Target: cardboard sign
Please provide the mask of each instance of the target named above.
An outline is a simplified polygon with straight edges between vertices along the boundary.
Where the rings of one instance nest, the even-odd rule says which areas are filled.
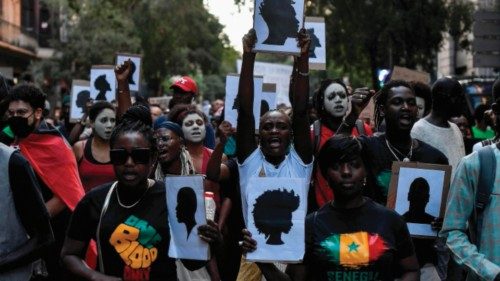
[[[116,79],[114,71],[114,66],[110,65],[96,65],[92,66],[90,76],[90,90],[91,98],[97,101],[102,100],[110,102],[114,101],[116,98]]]
[[[254,177],[249,180],[248,189],[245,190],[245,211],[247,228],[252,234],[252,238],[257,241],[257,249],[253,252],[247,254],[246,259],[249,261],[278,262],[296,263],[300,262],[303,258],[305,250],[305,218],[307,211],[307,184],[305,179],[301,178]]]
[[[204,200],[204,195],[203,178],[200,174],[195,176],[169,176],[165,177],[167,209],[168,209],[168,221],[170,228],[170,233],[171,237],[168,254],[170,258],[176,258],[198,260],[209,260],[209,246],[206,242],[202,241],[198,235],[198,227],[202,225],[206,224],[206,214]]]
[[[407,222],[410,235],[431,238],[435,238],[438,233],[431,228],[431,222],[438,217],[443,217],[450,183],[451,171],[451,166],[410,162],[394,162],[392,168],[392,173],[389,191],[387,201],[387,207],[393,209],[402,216]]]
[[[311,40],[309,56],[309,68],[315,70],[326,70],[326,31],[324,18],[320,17],[306,17],[304,26],[310,36]]]
[[[87,101],[91,98],[90,89],[90,85],[89,81],[81,80],[73,80],[72,83],[71,95],[70,110],[70,122],[74,123],[79,122],[84,114],[85,109]]]
[[[136,91],[138,92],[140,87],[141,75],[142,59],[141,55],[133,54],[118,53],[116,59],[116,64],[119,65],[130,59],[131,61],[131,72],[129,78],[129,87],[130,91]]]
[[[430,82],[430,74],[425,72],[413,70],[403,67],[398,66],[394,66],[392,72],[390,81],[391,80],[403,80],[409,82],[413,81],[420,82],[427,84],[431,83]]]
[[[299,30],[303,25],[304,1],[278,0],[256,0],[254,8],[254,28],[256,32],[257,40],[254,50],[256,52],[267,52],[291,54],[297,55],[300,54],[300,49],[297,45],[296,39]]]

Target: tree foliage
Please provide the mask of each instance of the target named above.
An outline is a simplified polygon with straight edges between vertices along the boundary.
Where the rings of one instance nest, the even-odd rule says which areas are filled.
[[[129,1],[111,0],[85,0],[81,1],[71,0],[46,0],[52,8],[64,11],[69,19],[67,43],[52,42],[58,55],[51,61],[42,61],[34,65],[32,69],[42,71],[45,76],[77,79],[87,79],[92,65],[99,64],[114,64],[115,52],[139,53],[143,55],[143,76],[153,94],[158,92],[164,80],[174,75],[191,75],[202,78],[198,81],[203,83],[203,75],[220,75],[224,53],[230,53],[229,41],[217,19],[206,10],[201,0],[133,0]]]

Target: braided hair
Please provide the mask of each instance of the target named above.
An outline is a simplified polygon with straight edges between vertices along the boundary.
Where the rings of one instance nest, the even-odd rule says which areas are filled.
[[[391,80],[383,86],[379,93],[374,97],[375,105],[374,116],[375,128],[378,129],[384,118],[382,114],[382,109],[384,108],[388,98],[389,94],[393,88],[402,86],[410,89],[413,94],[414,92],[412,86],[408,82],[401,80]]]
[[[136,132],[142,134],[146,140],[150,143],[150,148],[152,152],[156,152],[156,146],[155,141],[153,136],[152,125],[152,119],[150,113],[149,108],[143,105],[134,105],[127,110],[113,130],[111,134],[110,141],[110,147],[113,148],[116,141],[117,141],[118,137],[124,134],[132,132]]]

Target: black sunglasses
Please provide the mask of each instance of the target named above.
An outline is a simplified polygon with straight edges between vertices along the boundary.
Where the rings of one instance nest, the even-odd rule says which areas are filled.
[[[130,152],[125,149],[111,149],[110,152],[110,159],[112,164],[117,165],[122,165],[126,163],[128,159],[128,157],[131,157],[134,163],[137,164],[145,164],[149,163],[150,159],[150,149],[148,148],[133,148]]]

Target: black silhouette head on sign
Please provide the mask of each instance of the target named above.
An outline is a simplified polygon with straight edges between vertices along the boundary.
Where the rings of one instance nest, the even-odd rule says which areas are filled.
[[[128,80],[129,84],[134,85],[137,83],[133,80],[135,71],[136,71],[136,65],[133,60],[130,60],[130,72],[128,78]]]
[[[86,90],[81,90],[83,91],[78,92],[75,103],[78,108],[80,108],[82,113],[84,113],[87,101],[89,100],[90,96],[90,91]]]
[[[263,233],[267,239],[265,244],[276,245],[284,244],[281,238],[282,233],[288,233],[293,225],[292,220],[292,213],[297,210],[300,204],[300,197],[293,192],[295,191],[289,191],[283,188],[284,189],[270,190],[266,191],[256,199],[254,205],[253,216],[256,227],[259,233]]]
[[[99,92],[95,99],[96,100],[107,100],[106,97],[106,92],[111,91],[111,87],[109,83],[106,79],[106,75],[104,74],[99,76],[98,76],[94,83],[94,86]]]
[[[197,200],[196,195],[194,191],[191,187],[182,187],[179,191],[177,195],[177,202],[176,213],[177,219],[179,223],[183,223],[186,225],[187,235],[186,240],[188,239],[192,229],[196,224],[195,215],[197,208]]]
[[[430,198],[430,188],[429,184],[426,179],[422,177],[417,177],[419,178],[414,179],[410,185],[408,194],[407,198],[409,202],[409,209],[403,216],[407,222],[429,224],[436,218],[429,214],[425,210]]]
[[[268,37],[263,42],[263,44],[276,45],[283,45],[287,38],[296,38],[299,27],[299,22],[296,18],[296,13],[293,6],[295,2],[291,0],[263,0],[259,7],[259,11],[268,28],[269,32]]]
[[[315,51],[316,47],[321,47],[321,44],[319,38],[316,36],[314,28],[309,28],[311,29],[307,29],[308,34],[310,35],[311,41],[309,52],[309,58],[316,58],[316,56]]]

